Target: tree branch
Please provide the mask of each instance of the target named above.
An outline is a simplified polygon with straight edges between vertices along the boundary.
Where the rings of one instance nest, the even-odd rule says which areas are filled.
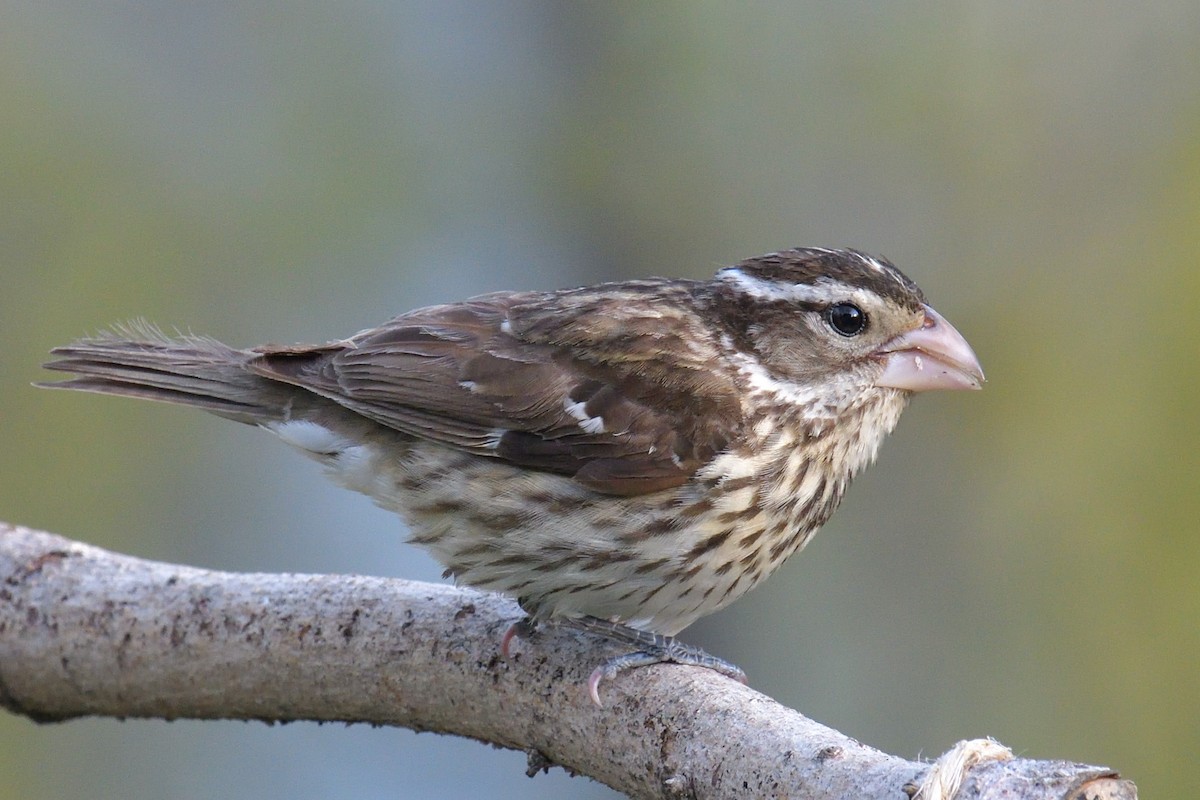
[[[461,735],[530,753],[531,770],[556,763],[639,798],[684,797],[904,797],[941,770],[965,775],[959,798],[1134,798],[1137,790],[1109,769],[1070,763],[1012,759],[962,766],[939,759],[938,769],[877,752],[720,675],[698,668],[667,666],[636,669],[601,687],[607,705],[600,710],[589,701],[584,683],[593,666],[612,653],[606,643],[567,629],[546,628],[529,641],[517,642],[508,662],[497,652],[502,632],[521,615],[515,604],[497,596],[446,586],[366,577],[226,573],[136,559],[26,528],[0,523],[0,705],[38,721],[60,721],[85,715],[367,722]],[[947,796],[936,781],[928,780],[922,797]]]

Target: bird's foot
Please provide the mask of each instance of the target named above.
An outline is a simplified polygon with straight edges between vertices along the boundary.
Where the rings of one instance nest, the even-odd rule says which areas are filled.
[[[636,651],[617,656],[603,663],[594,670],[588,680],[588,693],[597,707],[603,706],[599,693],[599,685],[606,680],[611,680],[625,670],[661,663],[671,663],[702,667],[713,670],[743,683],[747,682],[746,674],[740,668],[697,647],[680,642],[676,638],[639,630],[619,623],[594,617],[566,618],[562,623],[578,630],[594,633],[609,639],[636,647]]]
[[[614,678],[626,670],[662,663],[670,663],[707,668],[732,678],[744,684],[748,681],[745,672],[734,664],[712,655],[699,648],[679,641],[673,637],[643,631],[620,623],[589,616],[554,619],[555,624],[598,635],[609,640],[635,647],[635,651],[616,656],[604,662],[591,673],[588,680],[588,693],[595,705],[602,708],[599,688],[601,683]],[[502,636],[500,647],[501,655],[508,660],[513,639],[529,639],[537,630],[538,622],[530,617],[525,617],[510,626]]]

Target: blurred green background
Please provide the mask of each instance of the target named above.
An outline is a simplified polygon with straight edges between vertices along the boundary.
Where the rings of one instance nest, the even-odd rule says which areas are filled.
[[[753,686],[869,744],[908,757],[937,755],[958,739],[992,734],[1024,755],[1110,764],[1138,782],[1145,798],[1190,794],[1200,738],[1200,313],[1200,7],[1192,0],[1139,4],[990,2],[686,4],[594,3],[74,3],[0,4],[0,331],[6,354],[0,362],[0,517],[138,555],[223,569],[369,573],[437,580],[438,566],[402,541],[401,524],[362,498],[325,484],[316,467],[263,434],[188,410],[31,389],[49,347],[135,316],[245,344],[336,339],[415,306],[502,288],[545,288],[652,274],[701,277],[741,258],[796,244],[855,246],[893,258],[972,342],[990,378],[985,392],[918,397],[890,442],[813,545],[758,591],[684,635],[746,668]],[[0,798],[611,797],[607,788],[561,773],[525,779],[523,756],[448,738],[366,727],[90,720],[44,727],[0,716]]]

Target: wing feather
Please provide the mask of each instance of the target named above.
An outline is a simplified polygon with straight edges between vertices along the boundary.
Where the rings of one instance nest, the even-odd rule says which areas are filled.
[[[693,308],[690,281],[642,281],[550,293],[500,293],[414,311],[341,342],[315,347],[263,347],[249,365],[257,374],[308,389],[376,422],[408,434],[535,469],[568,475],[599,492],[636,495],[685,483],[702,463],[724,449],[739,431],[743,420],[731,373],[725,369],[715,337]]]

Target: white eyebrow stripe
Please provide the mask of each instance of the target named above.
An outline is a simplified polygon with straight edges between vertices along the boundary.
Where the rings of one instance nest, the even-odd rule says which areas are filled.
[[[859,289],[829,278],[820,278],[812,284],[801,283],[789,284],[765,280],[745,273],[734,266],[719,271],[718,276],[743,294],[758,300],[775,302],[829,303],[839,296],[857,294]]]

